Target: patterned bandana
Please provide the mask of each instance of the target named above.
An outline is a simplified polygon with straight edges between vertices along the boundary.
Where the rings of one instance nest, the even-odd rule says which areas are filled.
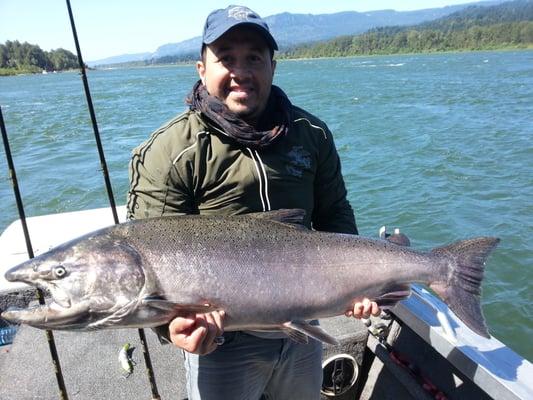
[[[291,108],[291,103],[285,94],[279,87],[272,85],[269,100],[265,111],[257,124],[258,128],[266,126],[271,129],[259,130],[247,123],[230,110],[221,100],[214,96],[209,95],[206,88],[199,80],[194,86],[191,92],[186,98],[186,102],[189,106],[191,110],[196,110],[201,112],[220,127],[224,133],[239,143],[244,146],[258,149],[267,147],[277,139],[287,134],[290,126],[291,118],[290,112]]]

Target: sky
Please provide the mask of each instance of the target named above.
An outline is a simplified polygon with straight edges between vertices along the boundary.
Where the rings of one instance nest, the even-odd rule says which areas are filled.
[[[70,0],[84,61],[93,61],[116,55],[147,52],[153,52],[160,46],[167,43],[174,43],[201,35],[205,19],[212,10],[236,3],[248,6],[263,17],[283,12],[316,14],[346,11],[356,11],[361,12],[388,9],[401,11],[440,7],[471,2],[475,0],[290,0],[252,0],[244,2],[225,2],[210,0],[191,1],[167,0]],[[10,40],[26,41],[40,46],[44,50],[63,48],[75,52],[66,4],[66,0],[0,0],[0,43]]]

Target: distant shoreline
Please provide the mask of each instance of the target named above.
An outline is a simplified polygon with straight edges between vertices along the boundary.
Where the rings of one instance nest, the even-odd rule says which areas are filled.
[[[361,57],[392,56],[439,54],[467,53],[490,52],[523,51],[529,51],[533,50],[533,44],[525,46],[509,46],[497,48],[477,49],[461,49],[442,51],[404,52],[388,53],[360,54],[347,56],[301,57],[274,57],[278,61],[299,61],[325,59],[335,59]],[[195,64],[195,61],[182,61],[184,62],[167,63],[140,65],[136,62],[129,65],[127,63],[119,64],[98,65],[87,69],[99,71],[106,70],[124,69],[147,68],[157,68],[173,66],[190,66]],[[59,71],[49,71],[46,73],[29,69],[22,69],[0,68],[0,77],[12,76],[35,75],[44,75],[56,73],[66,73],[79,72],[79,69],[71,69]]]
[[[434,54],[472,53],[481,52],[494,52],[517,51],[528,51],[533,50],[533,43],[526,46],[508,46],[495,48],[477,49],[463,49],[440,51],[405,52],[387,53],[362,54],[346,56],[303,57],[284,57],[281,55],[275,56],[276,61],[297,61],[306,60],[329,59],[336,59],[358,57],[390,56],[407,55]],[[128,66],[128,63],[118,64],[96,65],[93,69],[98,70],[121,69],[146,68],[153,68],[173,66],[187,66],[194,65],[196,61],[182,61],[184,62],[164,63],[141,65],[136,62]]]
[[[459,49],[455,50],[437,51],[409,52],[385,53],[363,54],[344,56],[330,56],[318,57],[282,58],[277,58],[278,61],[297,61],[306,60],[329,59],[354,58],[365,57],[375,57],[398,56],[421,55],[444,54],[469,53],[496,52],[523,51],[533,51],[533,44],[526,47],[508,47],[489,49],[475,49],[477,50],[467,49],[463,50]]]

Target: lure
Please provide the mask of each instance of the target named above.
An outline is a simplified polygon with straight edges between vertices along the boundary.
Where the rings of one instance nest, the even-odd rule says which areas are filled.
[[[125,372],[124,376],[127,378],[133,374],[134,368],[136,364],[132,357],[133,351],[136,349],[130,343],[126,343],[119,352],[118,357],[119,362],[121,367]]]

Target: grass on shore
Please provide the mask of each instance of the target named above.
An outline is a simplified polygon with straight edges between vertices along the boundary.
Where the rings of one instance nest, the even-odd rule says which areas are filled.
[[[42,73],[42,69],[38,67],[34,66],[26,66],[28,67],[16,68],[0,68],[0,76],[9,76],[13,75],[30,74]]]

